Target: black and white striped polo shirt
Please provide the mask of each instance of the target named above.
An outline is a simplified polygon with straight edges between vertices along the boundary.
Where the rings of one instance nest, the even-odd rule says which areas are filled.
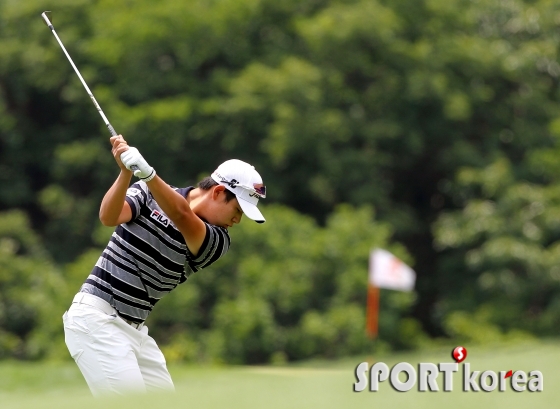
[[[109,302],[124,318],[136,322],[144,321],[158,301],[178,285],[186,281],[191,274],[212,264],[229,250],[230,240],[227,229],[206,223],[206,236],[197,256],[193,255],[188,249],[181,233],[167,217],[155,201],[146,184],[141,181],[132,185],[127,191],[125,200],[129,203],[132,211],[132,221],[117,226],[109,242],[80,291],[93,294]],[[193,187],[174,189],[185,197]]]

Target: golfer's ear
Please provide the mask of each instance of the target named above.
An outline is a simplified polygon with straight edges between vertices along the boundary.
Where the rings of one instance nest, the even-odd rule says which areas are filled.
[[[217,200],[221,192],[224,192],[226,188],[222,185],[217,185],[212,188],[212,199]]]

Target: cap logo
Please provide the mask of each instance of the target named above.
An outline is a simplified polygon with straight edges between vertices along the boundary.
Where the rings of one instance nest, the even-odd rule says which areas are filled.
[[[229,180],[216,171],[212,174],[221,180],[219,182],[228,186],[232,189],[234,189],[239,186],[244,189],[249,191],[249,197],[258,198],[266,198],[266,186],[261,183],[253,183],[253,187],[242,185],[238,180],[234,179]]]
[[[235,179],[232,179],[232,180],[228,182],[227,180],[223,180],[224,183],[229,185],[231,188],[235,188],[239,182]]]

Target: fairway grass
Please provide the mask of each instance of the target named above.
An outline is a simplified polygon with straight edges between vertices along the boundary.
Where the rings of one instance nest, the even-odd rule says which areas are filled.
[[[513,392],[508,381],[506,392],[462,392],[462,370],[454,374],[454,392],[418,392],[416,387],[409,392],[401,393],[394,391],[387,382],[382,383],[378,392],[353,392],[355,367],[362,361],[383,361],[391,367],[394,363],[407,361],[416,367],[419,362],[451,362],[450,348],[419,353],[350,358],[334,361],[312,361],[284,366],[240,367],[219,367],[169,366],[178,392],[171,394],[157,394],[97,399],[92,398],[76,366],[72,363],[24,363],[8,362],[0,363],[0,409],[27,409],[36,408],[77,409],[102,408],[107,409],[174,408],[243,409],[262,408],[300,408],[304,409],[365,408],[433,409],[446,408],[468,409],[505,408],[527,408],[550,409],[560,407],[560,391],[557,386],[560,381],[560,346],[557,341],[509,346],[468,348],[468,361],[472,370],[513,371],[522,370],[528,373],[533,370],[541,370],[544,378],[544,392]],[[437,381],[441,391],[443,384],[441,373]]]

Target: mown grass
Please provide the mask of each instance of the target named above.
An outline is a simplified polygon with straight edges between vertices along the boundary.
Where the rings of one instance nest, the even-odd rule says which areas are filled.
[[[557,408],[560,404],[560,370],[560,343],[550,341],[503,346],[469,348],[467,360],[471,365],[471,370],[492,370],[497,373],[502,370],[541,370],[544,378],[544,392],[513,392],[508,382],[506,392],[462,392],[462,371],[455,374],[453,392],[418,392],[417,388],[405,393],[395,392],[388,383],[382,383],[379,392],[353,392],[355,367],[362,361],[384,361],[390,366],[395,363],[405,361],[415,366],[420,362],[451,362],[449,347],[427,352],[350,358],[334,361],[309,361],[295,365],[255,367],[223,367],[169,366],[176,386],[176,393],[163,395],[155,394],[97,399],[91,397],[81,375],[73,363],[31,363],[9,362],[0,363],[0,409],[58,408],[63,409],[115,408],[119,409],[160,408],[245,408],[300,408],[304,409],[357,408],[428,408],[432,409],[447,408],[470,409],[535,407],[540,409]],[[443,382],[440,374],[437,382],[442,390]]]

